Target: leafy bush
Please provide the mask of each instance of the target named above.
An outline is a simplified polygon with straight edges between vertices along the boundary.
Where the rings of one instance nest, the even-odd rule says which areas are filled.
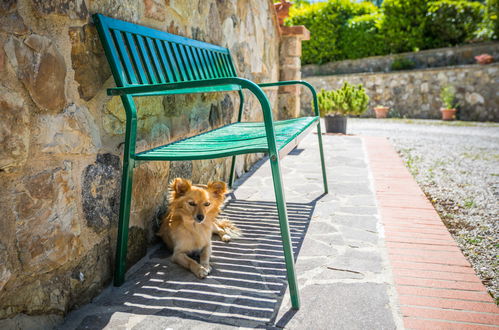
[[[424,49],[426,44],[425,31],[428,19],[426,15],[428,8],[428,0],[385,0],[382,5],[382,9],[384,17],[381,27],[381,31],[386,41],[388,49],[392,53],[397,53],[409,51],[416,51],[420,49]]]
[[[323,89],[318,93],[318,103],[321,116],[329,114],[344,115],[360,115],[366,111],[368,106],[369,98],[361,83],[355,86],[345,82],[341,88],[337,90],[332,90],[328,91]]]
[[[408,70],[413,69],[416,65],[416,63],[412,60],[408,58],[402,57],[397,57],[399,58],[395,58],[391,65],[391,70],[395,71],[402,70]]]
[[[499,0],[487,0],[487,8],[478,1],[454,0],[384,0],[380,9],[370,2],[357,3],[353,0],[329,0],[329,2],[309,5],[303,4],[295,8],[291,7],[290,16],[286,23],[290,25],[304,25],[311,31],[311,40],[303,43],[302,63],[320,63],[410,51],[460,44],[478,36],[482,39],[487,39],[494,35],[491,31],[495,28],[495,37],[499,37]]]
[[[341,45],[341,37],[348,28],[348,23],[351,18],[363,15],[376,13],[377,7],[370,2],[357,3],[347,0],[330,0],[329,2],[313,4],[308,6],[301,6],[297,8],[291,8],[290,13],[290,17],[285,24],[292,25],[304,25],[311,31],[311,40],[303,42],[302,62],[305,64],[312,63],[323,63],[333,61],[341,60],[349,58],[348,53],[353,50],[353,47],[344,48],[346,44]]]
[[[356,16],[348,20],[342,34],[341,33],[338,39],[338,47],[342,52],[342,56],[346,59],[353,59],[386,54],[387,50],[383,36],[379,32],[379,27],[383,16],[379,13],[365,14],[367,15]]]
[[[463,43],[474,38],[476,32],[479,28],[481,23],[485,17],[485,7],[481,4],[477,2],[459,0],[455,1],[446,0],[444,1],[435,1],[429,2],[428,9],[428,23],[426,26],[425,34],[427,37],[427,43],[424,48],[431,48],[446,47]]]
[[[487,8],[486,10],[487,20],[490,25],[493,32],[493,36],[492,37],[496,39],[499,39],[499,0],[487,0]]]

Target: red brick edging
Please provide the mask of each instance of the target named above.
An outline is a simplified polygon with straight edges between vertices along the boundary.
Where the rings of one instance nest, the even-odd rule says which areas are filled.
[[[490,329],[499,327],[499,310],[442,222],[437,213],[417,184],[388,140],[382,137],[363,137],[373,178],[381,221],[385,232],[385,241],[393,274],[404,325],[407,329]]]

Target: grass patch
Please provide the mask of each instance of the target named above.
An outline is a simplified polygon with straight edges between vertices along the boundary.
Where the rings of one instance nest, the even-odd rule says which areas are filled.
[[[475,207],[476,203],[475,204],[474,200],[465,200],[464,205],[464,207],[469,209]]]

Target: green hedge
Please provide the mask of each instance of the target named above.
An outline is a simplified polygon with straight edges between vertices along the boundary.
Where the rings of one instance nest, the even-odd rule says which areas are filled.
[[[311,40],[303,43],[302,60],[304,64],[311,63],[319,64],[338,60],[362,58],[363,57],[457,45],[481,36],[486,39],[495,36],[499,36],[497,29],[498,24],[499,0],[488,0],[486,6],[477,1],[455,0],[384,0],[380,9],[370,2],[362,2],[358,3],[353,0],[329,0],[328,2],[310,5],[303,5],[291,9],[287,25],[304,25],[311,31]]]
[[[349,37],[344,35],[349,28],[348,25],[350,19],[359,16],[376,13],[378,8],[371,3],[356,3],[349,0],[331,0],[328,2],[302,6],[298,8],[291,8],[290,17],[287,21],[287,25],[304,25],[311,31],[311,40],[304,42],[303,46],[302,59],[303,63],[322,63],[350,58],[349,51],[345,51],[345,41],[341,41],[342,38]]]
[[[492,37],[496,39],[499,39],[499,0],[488,0],[487,3],[487,21],[490,25],[491,30],[492,29],[493,33]]]

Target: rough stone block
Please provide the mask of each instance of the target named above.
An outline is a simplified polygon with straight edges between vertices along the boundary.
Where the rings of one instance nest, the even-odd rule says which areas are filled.
[[[298,57],[301,56],[302,50],[301,39],[298,37],[293,36],[289,37],[288,37],[283,36],[281,42],[281,57],[292,56]]]
[[[19,35],[25,34],[29,31],[28,30],[24,23],[23,18],[16,12],[2,17],[0,17],[0,31],[8,33]]]
[[[62,15],[67,16],[72,19],[85,19],[88,15],[88,11],[84,0],[32,0],[34,7],[40,15],[53,14]]]
[[[98,232],[109,227],[112,223],[116,224],[118,219],[121,168],[119,157],[111,154],[98,154],[95,163],[87,166],[84,171],[82,178],[82,202],[83,212],[88,226]]]
[[[2,121],[0,121],[0,142],[2,146],[0,150],[0,171],[11,171],[18,170],[26,163],[29,144],[30,133],[29,122],[29,112],[21,96],[17,93],[0,86],[0,113],[2,117]]]
[[[87,24],[82,27],[73,27],[69,28],[69,35],[72,47],[71,52],[72,67],[75,71],[75,80],[79,83],[78,90],[81,97],[87,101],[94,97],[101,88],[104,83],[111,75],[110,67],[104,55],[104,52],[99,40],[96,29],[93,25]]]
[[[144,14],[146,17],[154,19],[160,21],[165,21],[166,17],[166,11],[163,3],[159,1],[155,0],[143,0],[144,4],[145,11]]]
[[[39,121],[35,124],[37,128],[37,134],[33,134],[36,139],[36,143],[42,152],[55,154],[92,155],[98,152],[101,146],[101,142],[98,128],[92,116],[86,107],[71,104],[62,113],[55,116],[51,115],[43,115],[38,117]]]
[[[18,77],[27,88],[33,100],[40,108],[55,112],[61,111],[66,103],[65,87],[66,67],[63,56],[59,52],[50,39],[36,34],[32,34],[23,42],[15,37],[11,37],[4,46],[7,56]]]

